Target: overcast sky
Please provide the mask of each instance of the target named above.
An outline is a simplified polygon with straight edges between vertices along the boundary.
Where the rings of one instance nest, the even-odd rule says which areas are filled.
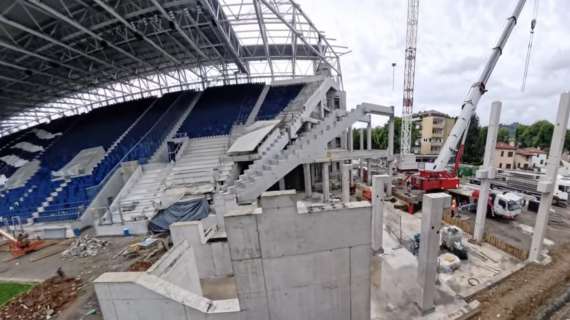
[[[468,89],[477,78],[515,5],[516,0],[420,0],[420,10],[414,111],[434,109],[456,116]],[[342,59],[344,82],[350,108],[363,101],[396,105],[397,116],[401,114],[407,0],[296,0],[315,23],[328,37],[335,38],[337,44],[348,46],[352,52]],[[488,93],[482,98],[477,111],[483,125],[487,123],[491,101],[499,100],[503,101],[502,123],[520,122],[528,124],[541,119],[554,120],[560,93],[570,88],[570,0],[541,0],[530,68],[525,93],[520,90],[531,21],[533,14],[534,0],[529,0],[488,85]],[[392,91],[392,61],[397,63],[395,87]]]

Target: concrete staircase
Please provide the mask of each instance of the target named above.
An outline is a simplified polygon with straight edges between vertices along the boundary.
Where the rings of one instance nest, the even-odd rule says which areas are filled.
[[[129,181],[128,187],[120,193],[115,202],[111,207],[112,221],[116,223],[121,221],[125,222],[135,220],[141,217],[151,218],[155,214],[156,210],[155,202],[159,201],[161,195],[164,188],[165,179],[171,169],[171,164],[150,164],[144,166],[140,175],[136,176],[133,181]]]
[[[200,185],[210,185],[214,186],[215,180],[214,169],[223,176],[223,174],[231,171],[232,162],[220,161],[225,154],[229,143],[229,136],[215,136],[202,138],[190,139],[182,151],[181,155],[175,164],[166,180],[166,184],[167,188],[184,187]]]
[[[363,104],[348,112],[341,110],[335,110],[330,113],[319,123],[311,129],[299,135],[297,139],[283,150],[280,145],[282,141],[278,138],[262,152],[262,158],[255,161],[240,177],[234,185],[228,188],[228,192],[235,194],[239,203],[249,203],[255,201],[260,194],[264,192],[300,164],[310,162],[325,156],[328,142],[342,134],[346,129],[359,120],[364,120],[368,113],[386,114],[392,109],[368,104]]]

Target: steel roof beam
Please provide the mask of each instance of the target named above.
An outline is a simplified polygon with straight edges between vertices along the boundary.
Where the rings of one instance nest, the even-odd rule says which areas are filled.
[[[95,62],[106,66],[112,68],[116,68],[113,64],[93,56],[86,53],[82,51],[68,45],[58,40],[30,28],[12,20],[11,20],[0,14],[0,23],[3,23],[15,28],[33,35],[44,40],[55,44],[68,50],[84,57]]]
[[[144,34],[134,27],[110,6],[101,0],[92,0],[97,4],[125,26],[135,34],[154,48],[166,57],[173,62],[177,64],[181,64],[181,62],[167,52],[154,42],[144,35]]]
[[[261,36],[263,41],[266,57],[268,63],[270,68],[271,75],[272,81],[274,78],[274,72],[273,65],[271,57],[271,54],[269,50],[269,45],[267,36],[266,27],[261,6],[260,5],[259,0],[253,0],[254,7]]]
[[[206,9],[206,13],[213,19],[213,23],[218,35],[224,43],[225,47],[229,49],[234,61],[242,73],[250,74],[249,68],[245,61],[241,58],[241,46],[238,39],[222,9],[218,1],[216,9],[212,5],[214,2],[210,0],[198,0],[202,7]],[[229,36],[221,24],[227,24]],[[237,49],[232,42],[232,38],[236,43]]]
[[[58,19],[59,19],[67,23],[95,39],[103,43],[105,43],[110,47],[124,55],[140,64],[149,66],[154,69],[157,68],[148,62],[137,57],[125,50],[115,45],[112,41],[108,41],[103,38],[89,29],[85,27],[78,22],[71,18],[63,14],[49,6],[41,2],[41,0],[27,0],[26,4],[35,6],[37,8],[42,10]]]
[[[67,64],[48,57],[38,54],[21,47],[4,42],[6,41],[0,40],[0,46],[23,54],[31,56],[36,58],[50,63],[59,65],[68,69],[71,70],[82,73],[86,73],[86,71],[76,67]]]
[[[332,64],[327,60],[327,57],[317,50],[307,41],[303,34],[294,28],[275,8],[265,0],[259,0],[285,25],[289,28],[290,31],[296,35],[298,39],[299,39],[315,54],[325,63],[332,69],[338,73],[340,73],[338,69]],[[302,13],[299,7],[296,8]],[[328,44],[328,41],[325,39],[324,41]],[[319,31],[315,29],[315,33]]]

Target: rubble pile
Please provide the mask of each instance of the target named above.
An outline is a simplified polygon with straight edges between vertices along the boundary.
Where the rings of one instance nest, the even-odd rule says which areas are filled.
[[[62,256],[67,257],[83,257],[96,256],[100,249],[104,248],[110,243],[104,240],[100,240],[96,238],[91,236],[86,235],[78,238],[73,241],[69,248],[62,252]]]
[[[36,286],[29,291],[10,301],[0,309],[0,319],[13,320],[21,319],[24,320],[44,320],[55,319],[58,313],[61,311],[76,298],[81,287],[81,281],[77,278],[68,278],[56,276]]]

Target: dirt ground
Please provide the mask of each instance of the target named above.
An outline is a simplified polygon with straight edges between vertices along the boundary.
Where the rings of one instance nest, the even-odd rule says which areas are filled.
[[[60,252],[69,247],[70,241],[64,241],[18,259],[7,261],[10,257],[9,253],[0,251],[0,280],[13,279],[35,282],[45,280],[54,276],[60,266],[67,277],[78,277],[83,284],[77,294],[77,299],[60,313],[56,315],[51,319],[64,320],[97,320],[102,319],[99,311],[92,281],[105,272],[114,272],[125,271],[137,260],[136,256],[131,258],[117,255],[130,244],[140,241],[143,237],[101,237],[100,240],[106,240],[110,243],[100,250],[96,256],[63,258]],[[92,234],[93,230],[87,230],[87,234]]]
[[[558,217],[562,218],[564,223],[553,224],[548,227],[546,237],[555,243],[549,248],[552,261],[549,265],[544,266],[535,264],[530,264],[495,286],[472,297],[481,303],[481,312],[475,319],[535,319],[540,310],[549,305],[566,290],[570,287],[570,229],[566,223],[570,221],[570,208],[553,207]],[[531,235],[523,233],[519,228],[513,228],[514,223],[502,220],[487,219],[487,230],[503,237],[513,244],[518,244],[527,249],[530,245]],[[536,214],[531,212],[527,212],[517,218],[516,223],[534,226]],[[566,306],[550,319],[569,319],[570,311],[570,306]]]

